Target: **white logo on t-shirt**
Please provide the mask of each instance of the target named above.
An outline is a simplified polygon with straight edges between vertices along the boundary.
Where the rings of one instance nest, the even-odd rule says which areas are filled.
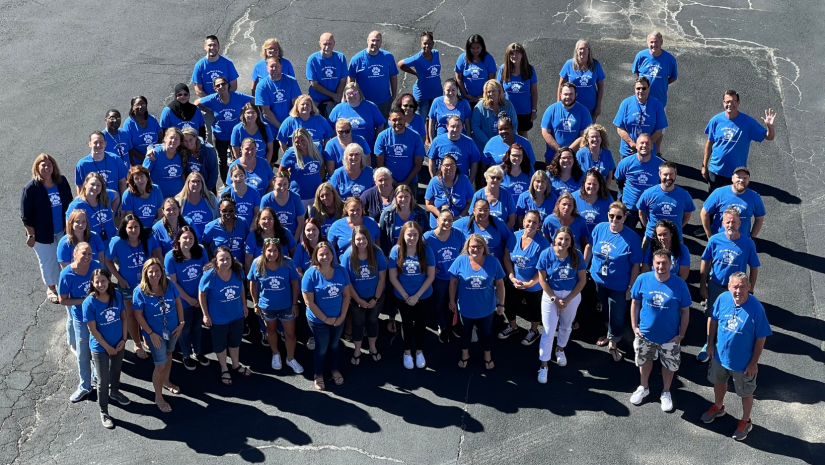
[[[512,92],[516,93],[520,93],[522,89],[523,85],[523,84],[519,82],[515,82],[511,84],[511,88]]]
[[[658,307],[662,307],[664,303],[664,297],[660,294],[657,293],[652,296],[651,301],[652,305]]]
[[[59,193],[50,193],[49,196],[50,202],[52,207],[59,206],[62,204]]]
[[[198,272],[197,268],[193,266],[194,267],[189,267],[187,270],[187,277],[190,279],[194,279],[198,276]]]
[[[661,205],[662,214],[665,215],[671,215],[672,211],[672,206],[669,204],[665,204]]]
[[[403,146],[399,144],[395,144],[397,145],[394,145],[393,149],[395,156],[399,156],[397,157],[403,156]]]
[[[334,73],[333,69],[329,68],[328,68],[324,70],[325,77],[328,78],[332,78]]]
[[[115,319],[116,316],[114,311],[110,308],[104,312],[104,316],[106,320],[108,323],[112,323]]]
[[[514,257],[516,267],[521,268],[522,268],[526,267],[527,263],[527,261],[526,257],[522,256],[518,256]]]
[[[275,91],[274,96],[277,104],[278,103],[283,103],[285,100],[285,94],[283,90],[279,89]]]
[[[237,203],[237,213],[240,215],[246,215],[248,212],[249,208],[250,207],[246,204],[239,203],[238,205]]]
[[[226,288],[224,291],[224,295],[226,300],[232,300],[235,298],[236,292],[233,288]]]
[[[585,218],[587,224],[593,224],[596,218],[596,213],[593,211],[587,211],[583,213],[583,217]]]
[[[145,217],[154,216],[153,211],[154,207],[151,205],[144,205],[139,208],[140,216]]]
[[[588,85],[591,78],[591,76],[586,74],[579,76],[579,81],[581,86],[586,86]]]
[[[327,288],[328,290],[329,297],[333,297],[331,298],[337,297],[340,291],[339,286],[334,284],[332,285],[331,285]]]
[[[228,109],[222,112],[223,116],[225,121],[229,121],[233,119],[233,111],[232,111]]]
[[[360,277],[363,279],[369,279],[370,277],[370,270],[368,265],[362,265],[360,269]]]
[[[178,167],[174,165],[171,165],[167,167],[167,172],[169,177],[174,177],[178,176]]]
[[[155,142],[155,135],[150,133],[147,133],[143,135],[143,140],[145,144],[151,144]]]
[[[481,278],[477,277],[472,277],[470,280],[470,284],[472,288],[477,289],[481,288],[483,281]]]
[[[406,274],[410,275],[419,273],[418,272],[418,263],[413,261],[406,261],[404,265]]]
[[[200,212],[194,212],[190,215],[194,223],[201,224],[203,221],[203,214]]]
[[[287,213],[283,212],[279,212],[277,215],[279,221],[282,225],[288,222],[289,220],[289,216]]]
[[[733,252],[729,250],[725,250],[722,255],[722,263],[728,265],[729,265],[733,264],[735,260],[735,256]]]
[[[313,174],[318,173],[318,168],[319,170],[318,164],[314,162],[305,165],[308,172],[308,173]]]
[[[443,260],[447,261],[452,260],[453,255],[453,251],[449,249],[443,249],[442,252],[442,256]]]
[[[602,254],[606,256],[610,254],[611,250],[611,247],[609,243],[603,243],[600,249],[601,253]]]
[[[570,268],[566,266],[563,266],[558,268],[558,274],[560,279],[568,279],[568,278],[570,274]]]
[[[380,76],[381,72],[381,70],[380,66],[376,65],[375,65],[371,67],[371,72],[373,76]]]
[[[642,185],[646,185],[649,181],[649,177],[647,173],[640,173],[637,179],[638,183]]]

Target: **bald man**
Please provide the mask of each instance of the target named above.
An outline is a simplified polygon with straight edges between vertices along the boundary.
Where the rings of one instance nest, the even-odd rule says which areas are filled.
[[[322,115],[327,118],[331,111],[341,100],[348,73],[346,57],[343,53],[334,51],[335,39],[331,33],[325,32],[320,37],[319,41],[320,51],[313,54],[308,58],[306,66],[306,78],[310,82],[309,93]]]
[[[355,55],[349,63],[349,82],[357,82],[365,98],[377,105],[383,116],[387,119],[393,102],[397,94],[397,76],[399,72],[394,56],[381,48],[382,42],[382,34],[377,31],[372,31],[369,35],[367,41],[367,48]]]

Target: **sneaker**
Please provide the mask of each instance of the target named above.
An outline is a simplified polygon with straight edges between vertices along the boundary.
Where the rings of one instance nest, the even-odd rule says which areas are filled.
[[[77,403],[82,401],[86,399],[90,393],[92,391],[88,390],[82,389],[77,389],[70,397],[70,401],[73,403]]]
[[[405,368],[408,369],[412,369],[414,368],[414,364],[412,355],[406,354],[404,354],[403,359],[403,363]]]
[[[416,356],[416,366],[419,368],[425,368],[426,364],[425,357],[424,359],[423,352],[422,353],[418,353]]]
[[[558,366],[563,367],[567,365],[567,361],[566,356],[564,351],[556,351],[555,353],[557,361]]]
[[[108,429],[114,429],[115,427],[114,423],[112,419],[108,414],[101,412],[100,415],[101,422],[104,427]]]
[[[306,346],[308,350],[314,350],[315,348],[315,338],[313,337],[309,337],[307,341]]]
[[[753,425],[751,419],[747,422],[740,420],[736,429],[732,436],[735,440],[740,441],[744,440],[748,435],[748,434],[752,429]]]
[[[193,357],[203,366],[207,366],[210,364],[210,360],[203,355],[201,354],[197,354]]]
[[[673,408],[673,404],[671,394],[668,392],[662,392],[660,399],[661,404],[661,408],[663,412],[670,412]]]
[[[508,325],[505,329],[500,332],[497,337],[500,339],[505,339],[518,332],[518,327],[514,328]]]
[[[303,373],[304,369],[297,360],[293,359],[291,360],[287,359],[286,364],[288,366],[293,369],[294,373],[298,374]]]
[[[542,384],[546,384],[547,383],[548,375],[548,368],[546,367],[541,367],[538,372],[538,382]]]
[[[532,344],[538,340],[539,338],[539,332],[537,331],[529,330],[524,338],[521,342],[521,344],[527,346]]]
[[[707,344],[705,344],[697,355],[697,360],[702,363],[705,363],[709,361],[709,357],[707,351]]]
[[[126,396],[119,391],[114,391],[116,392],[111,392],[109,395],[109,399],[114,401],[123,406],[129,405],[131,402]]]
[[[701,421],[706,424],[713,422],[716,418],[724,416],[726,412],[724,405],[720,408],[717,408],[713,403],[708,411],[704,413],[701,417]]]
[[[639,386],[633,393],[630,398],[630,402],[635,405],[640,405],[645,397],[649,394],[649,389],[642,386]]]
[[[282,367],[282,362],[281,357],[279,353],[272,355],[271,363],[271,367],[275,370],[280,370]]]
[[[449,342],[449,331],[447,330],[439,329],[439,339],[441,343],[445,344]]]
[[[477,342],[478,340],[477,329],[474,327],[473,326],[471,338],[471,342]]]
[[[197,365],[195,360],[189,357],[184,357],[183,360],[183,364],[186,369],[190,371],[195,370]]]
[[[251,335],[251,330],[249,326],[250,325],[245,324],[244,327],[243,333],[243,337],[249,336],[250,333]]]
[[[262,333],[261,344],[265,347],[269,347],[270,345],[266,334],[264,333]]]
[[[654,353],[653,360],[655,361],[659,359],[659,352],[657,349]]]

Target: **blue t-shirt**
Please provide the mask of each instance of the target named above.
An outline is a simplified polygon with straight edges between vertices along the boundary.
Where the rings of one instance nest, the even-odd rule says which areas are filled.
[[[518,115],[528,115],[532,112],[531,85],[537,83],[537,74],[535,69],[531,64],[531,76],[528,81],[524,81],[521,75],[517,76],[511,75],[509,81],[503,81],[502,77],[504,66],[502,63],[499,67],[496,78],[502,85],[504,89],[506,97],[513,105]]]
[[[441,241],[432,230],[424,233],[424,239],[432,249],[436,260],[436,272],[435,279],[450,281],[450,275],[449,271],[450,267],[459,255],[465,241],[464,235],[459,231],[451,227],[449,236],[446,241]]]
[[[323,181],[321,175],[322,162],[309,157],[303,157],[303,168],[298,167],[296,154],[294,148],[290,148],[285,153],[281,160],[281,166],[285,169],[289,169],[291,174],[290,178],[292,182],[297,185],[301,200],[313,199],[317,189]]]
[[[266,129],[266,139],[264,142],[264,136],[258,128],[254,134],[248,133],[242,123],[238,123],[232,130],[230,141],[230,145],[234,147],[240,147],[243,141],[248,138],[252,138],[256,144],[256,156],[266,161],[267,144],[274,141],[275,135],[272,127],[268,126]],[[273,157],[276,153],[273,147]]]
[[[253,82],[258,83],[263,79],[269,76],[269,71],[267,67],[266,59],[260,59],[255,65],[250,76]],[[283,57],[279,57],[282,70],[281,69],[282,74],[290,76],[294,78],[296,77],[294,67],[290,61]]]
[[[736,240],[729,239],[724,232],[713,235],[709,240],[706,247],[701,256],[701,260],[711,262],[710,278],[717,284],[726,287],[732,274],[739,271],[747,273],[748,267],[755,268],[761,265],[754,242],[750,237],[742,235]]]
[[[337,136],[328,140],[324,148],[322,156],[325,161],[334,161],[336,169],[343,166],[343,155],[345,148],[341,144]],[[370,155],[372,151],[366,140],[362,137],[358,135],[353,135],[352,139],[353,143],[357,143],[362,149],[365,155]]]
[[[406,125],[406,129],[411,129],[417,133],[423,139],[426,135],[426,131],[424,118],[415,112],[412,122]]]
[[[77,186],[81,186],[84,182],[86,177],[89,173],[96,172],[102,175],[106,183],[106,188],[112,190],[119,191],[119,180],[126,179],[128,172],[128,167],[124,164],[122,159],[116,154],[105,152],[102,161],[95,161],[91,154],[88,155],[79,160],[76,166],[75,177],[75,182]]]
[[[300,242],[297,246],[293,255],[293,260],[296,268],[301,268],[302,271],[306,271],[310,269],[311,265],[311,254],[304,247]]]
[[[608,221],[607,213],[610,205],[613,201],[613,197],[609,195],[607,199],[597,198],[592,205],[582,198],[580,191],[575,191],[573,195],[576,201],[577,211],[585,221],[589,232],[588,235],[592,234],[593,228],[598,224],[603,223]]]
[[[195,111],[191,119],[187,121],[181,119],[173,113],[169,107],[165,107],[161,113],[160,122],[161,127],[166,128],[170,128],[174,127],[182,130],[188,128],[196,129],[196,131],[205,126],[205,121],[201,111]]]
[[[422,270],[419,263],[419,259],[417,254],[410,256],[405,256],[400,269],[397,262],[399,257],[400,249],[398,245],[394,245],[389,255],[388,268],[392,269],[394,268],[398,269],[397,279],[406,293],[410,295],[417,293],[427,278],[427,269]],[[428,245],[424,246],[426,257],[427,267],[436,266],[436,259],[431,247]],[[430,284],[419,299],[424,299],[428,297],[432,294],[432,287]],[[403,301],[403,295],[396,289],[394,289],[394,295]]]
[[[482,160],[484,164],[488,165],[501,164],[504,156],[510,146],[505,143],[501,136],[497,135],[489,139],[483,150]],[[530,162],[531,167],[535,165],[536,161],[535,153],[529,140],[517,134],[514,134],[514,142],[522,145],[524,151]]]
[[[506,223],[510,214],[516,214],[516,205],[513,196],[508,189],[500,188],[498,199],[495,203],[490,203],[490,214]],[[486,200],[487,197],[484,191],[485,188],[480,188],[473,196],[471,200],[471,205],[475,205],[475,202],[480,199]]]
[[[129,244],[129,240],[116,236],[112,238],[106,251],[106,258],[110,259],[117,262],[120,275],[125,279],[130,288],[134,288],[140,282],[142,270],[144,262],[152,256],[152,252],[160,246],[154,236],[150,235],[144,248],[144,244],[139,242],[137,246],[133,247]]]
[[[293,100],[301,95],[301,89],[295,78],[286,74],[282,74],[281,78],[277,81],[273,81],[270,76],[263,78],[258,84],[255,91],[255,104],[261,106],[265,106],[269,107],[278,121],[283,122],[289,115],[289,113],[293,106]]]
[[[384,166],[390,170],[395,181],[404,181],[413,169],[415,162],[415,157],[425,157],[426,151],[420,134],[412,130],[406,130],[401,134],[396,134],[392,128],[388,128],[380,133],[377,138],[375,144],[375,155],[384,157]]]
[[[65,267],[60,273],[57,289],[58,295],[66,295],[72,299],[85,298],[88,294],[91,283],[92,272],[96,269],[101,268],[101,264],[93,259],[86,274],[82,275],[73,270],[71,265]],[[77,321],[82,321],[82,304],[69,306],[72,318]]]
[[[188,224],[194,228],[199,239],[203,237],[204,230],[207,224],[215,219],[212,211],[209,207],[207,200],[202,197],[198,203],[194,204],[188,201],[184,203],[182,210],[182,214],[185,218]]]
[[[213,136],[218,140],[225,141],[231,141],[232,132],[235,126],[240,123],[241,109],[252,100],[252,96],[235,91],[229,91],[229,102],[225,105],[216,93],[200,99],[200,103],[214,113],[214,121],[212,125]]]
[[[91,206],[81,198],[75,198],[68,206],[65,216],[66,221],[73,210],[77,209],[81,209],[85,211],[91,231],[100,235],[102,231],[106,231],[107,240],[103,241],[106,246],[107,242],[117,234],[117,229],[114,223],[113,213],[110,207],[103,206],[99,203],[95,208]]]
[[[261,309],[268,310],[283,310],[291,308],[293,299],[291,282],[300,280],[293,261],[285,257],[281,265],[274,271],[266,267],[263,275],[259,274],[257,268],[258,263],[261,258],[254,259],[247,277],[250,282],[255,282],[257,286],[257,291],[258,305]]]
[[[119,128],[116,135],[111,135],[105,127],[102,131],[105,137],[107,143],[105,151],[117,155],[128,168],[131,165],[130,160],[129,150],[133,148],[129,132],[123,128]]]
[[[458,100],[454,108],[449,110],[443,98],[437,98],[433,100],[428,117],[436,122],[437,126],[437,135],[445,134],[447,131],[447,123],[450,116],[459,116],[463,124],[472,117],[472,111],[467,100]],[[461,132],[466,135],[466,123],[465,127]]]
[[[113,348],[123,339],[123,324],[121,318],[121,313],[124,309],[123,298],[117,291],[114,298],[110,298],[108,302],[103,302],[95,297],[90,295],[84,301],[82,305],[82,322],[95,322],[97,331],[100,333],[106,343]],[[106,351],[92,333],[89,333],[89,344],[91,352],[96,353],[101,353]]]
[[[555,195],[551,192],[550,196],[545,198],[541,205],[537,205],[535,201],[528,190],[522,193],[519,197],[517,203],[517,216],[524,216],[529,210],[534,210],[539,211],[542,223],[553,212],[557,199]]]
[[[496,74],[497,68],[495,60],[491,54],[487,53],[483,59],[476,63],[468,63],[466,59],[466,53],[463,53],[458,57],[454,71],[462,76],[464,86],[468,94],[472,96],[481,96],[483,93],[483,85],[487,82],[489,77]]]
[[[663,105],[667,105],[667,94],[670,78],[676,79],[678,77],[676,60],[675,57],[663,49],[658,57],[653,56],[648,48],[639,52],[636,56],[632,65],[632,73],[647,77],[650,83],[650,96],[660,101]]]
[[[587,224],[583,217],[577,215],[569,227],[573,235],[573,241],[578,251],[584,250],[582,243],[589,243],[590,230],[588,229]],[[557,216],[550,214],[545,219],[542,224],[542,232],[549,241],[553,242],[556,232],[563,226]]]
[[[443,95],[440,74],[441,70],[440,55],[438,50],[431,49],[432,57],[429,61],[423,56],[423,52],[419,51],[416,55],[409,57],[404,60],[404,64],[415,70],[418,78],[413,86],[413,95],[416,101],[420,101],[434,98]]]
[[[574,69],[574,59],[569,59],[560,71],[559,76],[576,85],[576,102],[581,104],[591,111],[595,110],[597,103],[597,94],[598,92],[597,83],[604,81],[605,75],[601,65],[598,60],[594,60],[594,69],[580,69],[578,70]]]
[[[317,82],[330,92],[336,92],[341,79],[346,79],[348,72],[346,58],[343,53],[334,50],[332,56],[328,58],[324,58],[320,51],[314,53],[307,58],[306,69],[306,80]],[[315,103],[331,100],[330,98],[316,91],[309,85],[309,94]]]
[[[244,263],[245,244],[245,240],[249,232],[249,225],[244,219],[236,216],[236,222],[235,226],[231,232],[227,231],[224,226],[220,217],[207,224],[204,230],[202,243],[209,245],[212,253],[221,245],[228,247],[232,253],[233,257],[241,263]]]
[[[390,77],[395,76],[399,73],[396,62],[392,54],[382,49],[378,50],[377,54],[373,56],[365,49],[356,54],[350,61],[348,69],[349,77],[356,80],[363,94],[365,99],[376,104],[381,104],[385,102],[391,97],[390,86]]]
[[[681,315],[681,308],[690,307],[692,301],[687,284],[678,276],[671,274],[668,280],[661,282],[657,279],[655,272],[648,272],[640,275],[633,285],[631,292],[632,299],[641,301],[641,307],[639,323],[640,331],[646,339],[657,344],[665,344],[680,333]]]
[[[49,198],[51,208],[53,228],[56,235],[65,229],[65,225],[62,208],[62,202],[57,185],[55,185],[50,188],[46,188]]]
[[[461,232],[467,240],[471,234],[478,234],[485,238],[491,255],[495,256],[499,261],[503,260],[504,250],[507,243],[510,237],[513,233],[509,230],[504,222],[490,215],[490,223],[486,229],[482,229],[478,224],[474,222],[470,231],[468,231],[469,221],[470,217],[464,217],[454,222],[453,228]]]
[[[126,119],[123,126],[125,131],[128,135],[131,147],[130,148],[137,150],[140,154],[145,154],[148,147],[157,143],[159,139],[159,135],[163,132],[158,120],[152,115],[147,115],[147,122],[145,128],[141,127],[132,117]]]
[[[724,111],[711,119],[705,130],[709,140],[713,145],[708,167],[710,172],[726,177],[731,177],[736,167],[747,166],[750,145],[751,141],[761,143],[767,135],[767,128],[763,127],[757,120],[741,112],[733,119],[729,119]]]
[[[607,179],[608,174],[616,169],[616,165],[611,151],[603,148],[600,153],[598,161],[593,161],[592,157],[592,153],[588,147],[581,147],[576,154],[576,158],[580,165],[583,172],[587,172],[589,169],[593,168],[597,169],[602,176]]]
[[[179,287],[191,298],[198,299],[198,289],[200,281],[203,275],[203,268],[209,263],[209,259],[205,249],[199,245],[202,252],[201,259],[191,258],[182,262],[176,261],[171,250],[164,255],[164,266],[166,274],[170,277],[174,275]],[[190,307],[189,303],[181,298],[182,307],[186,308]]]
[[[427,157],[435,164],[436,168],[440,167],[441,160],[448,154],[452,155],[456,159],[458,168],[461,174],[469,175],[470,171],[471,165],[480,161],[481,155],[475,142],[469,137],[461,133],[457,141],[450,140],[448,134],[442,134],[433,140],[428,152]]]
[[[357,107],[353,108],[349,103],[345,102],[340,103],[330,112],[329,121],[330,125],[334,127],[338,119],[344,119],[350,122],[353,135],[363,137],[366,141],[369,147],[375,146],[376,129],[384,126],[387,122],[376,105],[368,100],[363,100]]]
[[[649,98],[645,104],[640,104],[635,95],[623,100],[612,124],[626,131],[631,139],[635,142],[639,135],[643,133],[652,134],[656,131],[668,127],[668,122],[665,113],[664,107],[660,101],[654,98]],[[620,143],[620,152],[623,157],[627,157],[633,154],[628,144],[622,139]],[[658,154],[657,148],[657,144],[653,144],[652,154]]]
[[[560,197],[563,193],[568,193],[572,194],[580,190],[581,185],[584,180],[584,174],[578,180],[572,175],[566,182],[559,177],[554,176],[549,178],[554,197]]]
[[[366,190],[374,185],[373,176],[373,169],[368,166],[362,168],[360,175],[354,180],[347,174],[346,170],[343,166],[335,170],[329,181],[335,187],[342,199],[346,199],[350,197],[359,197]]]
[[[298,225],[298,220],[304,217],[306,211],[299,195],[292,192],[288,192],[288,200],[283,206],[279,205],[275,197],[274,191],[267,194],[261,199],[260,208],[269,207],[273,209],[282,227],[294,236]]]
[[[682,219],[684,213],[692,212],[696,210],[693,200],[688,192],[684,189],[675,185],[673,190],[669,192],[664,191],[659,184],[644,191],[638,201],[636,206],[639,210],[647,213],[648,218],[645,235],[649,238],[653,238],[654,234],[654,226],[660,220],[666,219],[672,221],[675,225],[677,229],[679,243],[682,239]]]
[[[752,190],[747,189],[741,194],[734,193],[732,186],[724,186],[713,191],[708,197],[703,206],[704,210],[713,217],[713,220],[711,229],[712,233],[724,232],[724,228],[722,225],[722,213],[729,207],[735,208],[739,211],[741,223],[739,230],[740,233],[749,237],[751,236],[752,218],[765,217],[766,211],[761,196]]]
[[[244,170],[246,174],[245,183],[258,192],[258,202],[260,202],[260,198],[266,195],[270,183],[274,176],[272,169],[266,161],[256,157],[256,163],[254,169],[251,171]],[[240,158],[230,163],[226,178],[225,185],[231,185],[231,171],[233,166],[240,164]]]
[[[485,257],[483,265],[478,271],[471,268],[469,256],[465,254],[460,256],[454,261],[449,270],[451,276],[458,280],[456,299],[456,304],[461,315],[468,318],[484,318],[495,311],[496,301],[496,290],[495,281],[504,279],[505,273],[499,261],[491,255]]]
[[[568,255],[564,260],[560,260],[552,246],[548,246],[545,250],[542,251],[536,266],[537,269],[546,273],[546,280],[548,284],[553,291],[571,291],[575,288],[579,281],[578,272],[586,269],[586,265],[582,253],[576,249],[578,260],[578,265],[574,268],[572,264],[571,256]]]
[[[171,281],[167,281],[167,289],[163,296],[147,295],[140,287],[135,287],[133,291],[132,308],[136,311],[142,311],[144,318],[152,331],[162,338],[164,329],[169,332],[169,337],[171,340],[173,330],[179,325],[179,321],[177,312],[176,301],[180,296],[176,286]],[[146,331],[142,329],[143,336],[149,341],[149,335]]]
[[[711,319],[718,322],[716,350],[714,352],[714,358],[728,370],[741,372],[745,371],[753,356],[756,340],[772,334],[771,328],[766,316],[765,308],[752,295],[740,306],[736,306],[731,293],[726,291],[715,301]]]
[[[631,228],[625,227],[618,233],[611,232],[609,223],[600,223],[594,228],[591,235],[592,251],[593,255],[590,268],[591,276],[597,284],[611,290],[622,291],[628,289],[632,267],[642,263],[641,239]]]
[[[300,117],[295,117],[289,116],[284,119],[278,131],[277,139],[288,147],[291,147],[293,143],[293,135],[295,131],[302,128],[308,131],[319,153],[323,152],[325,141],[334,136],[334,131],[326,119],[319,115],[312,115],[305,121]]]
[[[514,176],[511,174],[506,172],[502,181],[501,187],[510,192],[515,199],[518,199],[520,195],[529,190],[531,175],[522,171],[518,176]]]
[[[211,62],[205,57],[201,58],[195,65],[191,79],[192,82],[201,86],[206,94],[211,94],[215,93],[213,82],[215,78],[220,77],[224,78],[230,83],[239,77],[233,62],[228,58],[220,54],[215,62]]]
[[[371,269],[368,264],[368,260],[358,260],[358,265],[357,270],[353,270],[351,262],[351,256],[354,250],[350,248],[340,256],[340,264],[348,271],[349,275],[350,281],[356,294],[363,299],[377,295],[377,289],[379,278],[379,273],[387,270],[387,262],[386,258],[381,250],[376,247],[375,254],[377,269]]]
[[[59,263],[71,263],[73,260],[73,253],[76,246],[69,244],[68,239],[69,235],[65,235],[58,241],[57,252],[57,259]],[[92,231],[88,242],[92,249],[92,255],[94,260],[99,259],[99,253],[103,252],[105,254],[106,249],[98,234]]]
[[[353,231],[348,222],[346,216],[335,221],[329,229],[327,233],[327,240],[336,247],[336,251],[339,256],[351,246],[352,235]],[[362,223],[367,229],[372,237],[373,243],[378,243],[380,236],[380,229],[377,223],[370,217],[364,215]]]
[[[331,317],[336,318],[341,315],[341,309],[343,302],[343,292],[345,287],[351,284],[349,274],[344,267],[336,263],[332,263],[333,275],[331,279],[326,279],[318,268],[312,267],[305,271],[301,284],[301,288],[302,292],[314,294],[314,303],[322,312],[327,317]],[[317,318],[307,305],[306,310],[306,315],[307,319],[315,323],[324,323],[321,319]]]
[[[680,255],[677,260],[671,253],[671,260],[672,264],[670,270],[673,276],[679,276],[680,267],[685,266],[690,267],[690,253],[685,245],[681,245]],[[652,266],[653,264],[653,251],[652,247],[648,247],[644,252],[643,263]]]
[[[199,291],[205,293],[208,304],[208,312],[213,324],[222,325],[244,318],[244,308],[246,304],[246,299],[244,291],[244,276],[231,272],[228,280],[224,281],[218,274],[216,269],[212,268],[204,272],[199,284]]]
[[[440,210],[443,205],[450,205],[453,215],[457,218],[471,200],[474,194],[471,183],[467,177],[461,173],[455,176],[453,187],[447,187],[441,178],[437,176],[432,178],[429,183],[425,195],[425,199],[433,202],[436,208]],[[431,229],[437,228],[437,218],[435,214],[430,213],[430,225]]]
[[[153,184],[159,188],[161,194],[164,198],[169,197],[173,197],[183,190],[185,173],[182,165],[182,161],[180,153],[176,151],[172,159],[167,158],[166,151],[159,145],[154,147],[154,154],[155,160],[146,157],[143,162],[143,166],[149,170]]]
[[[588,108],[578,102],[574,102],[571,108],[567,109],[561,101],[558,101],[549,106],[542,117],[541,127],[550,133],[561,147],[570,147],[581,135],[582,131],[593,123]],[[545,159],[552,159],[555,153],[555,149],[546,144]]]
[[[255,258],[259,257],[263,251],[263,238],[259,244],[254,231],[250,231],[246,238],[244,250],[245,254],[248,254]],[[286,233],[286,243],[281,243],[281,254],[286,257],[289,256],[289,251],[296,247],[297,243],[292,235]]]
[[[537,272],[537,266],[540,256],[544,250],[550,247],[550,242],[539,233],[535,234],[531,242],[525,250],[522,247],[521,241],[526,230],[520,230],[511,235],[507,243],[507,249],[514,268],[514,274],[516,278],[522,281],[531,281]],[[532,292],[541,290],[541,285],[538,283],[524,290]]]
[[[141,221],[145,227],[151,227],[154,223],[157,217],[158,211],[162,206],[164,199],[163,193],[157,184],[153,184],[149,197],[145,199],[141,196],[135,195],[128,189],[123,192],[121,208],[124,212],[129,211],[133,212]]]
[[[659,184],[659,177],[658,170],[663,160],[652,155],[647,162],[640,162],[637,155],[633,155],[622,159],[619,163],[615,172],[615,179],[618,181],[625,181],[622,196],[620,200],[627,206],[629,210],[634,210],[642,193],[649,188]]]
[[[232,199],[234,199],[236,203],[236,215],[244,219],[249,224],[251,224],[254,216],[254,209],[259,207],[261,200],[260,195],[256,189],[248,185],[244,196],[240,196],[231,184],[221,191],[221,196],[226,193],[230,193]]]

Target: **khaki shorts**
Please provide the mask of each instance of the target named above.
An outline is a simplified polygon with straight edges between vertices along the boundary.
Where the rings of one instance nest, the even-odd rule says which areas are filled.
[[[714,385],[718,385],[727,384],[729,378],[732,376],[736,394],[740,397],[747,397],[753,394],[756,389],[756,375],[752,377],[746,376],[744,372],[734,371],[729,370],[723,366],[713,357],[709,365],[708,374],[708,380]]]
[[[664,367],[673,372],[678,371],[681,359],[681,349],[680,344],[671,342],[663,344],[657,344],[642,337],[636,336],[633,344],[635,351],[635,364],[640,367],[654,360],[654,355],[658,352],[660,361]]]

